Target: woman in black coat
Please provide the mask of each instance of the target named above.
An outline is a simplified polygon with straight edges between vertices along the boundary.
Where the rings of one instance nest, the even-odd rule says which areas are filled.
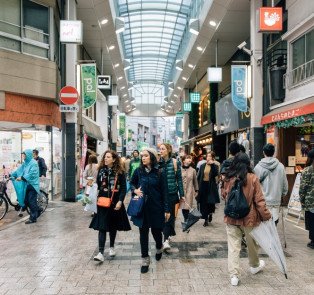
[[[169,209],[167,180],[164,172],[159,167],[157,163],[157,151],[151,148],[148,148],[142,151],[140,167],[134,171],[130,184],[132,194],[135,194],[140,197],[144,197],[145,201],[143,211],[141,215],[136,217],[132,217],[131,220],[134,224],[134,225],[139,227],[142,261],[141,272],[146,273],[149,267],[150,259],[148,251],[149,233],[149,229],[150,227],[154,239],[156,243],[156,253],[155,257],[158,262],[161,258],[163,249],[162,244],[162,230],[164,226],[165,219],[168,220],[170,216]]]
[[[109,254],[112,258],[115,254],[114,245],[117,231],[127,231],[131,230],[129,222],[123,202],[126,194],[126,179],[122,167],[119,155],[114,151],[110,150],[105,152],[99,164],[97,177],[98,193],[98,197],[103,197],[112,198],[111,207],[102,207],[97,205],[97,214],[94,214],[93,218],[89,227],[99,231],[98,241],[99,243],[99,251],[98,255],[94,257],[94,261],[104,261],[104,250],[106,239],[106,232],[109,232],[110,240],[110,247]]]
[[[208,152],[206,158],[207,162],[202,165],[201,166],[197,176],[199,187],[199,193],[197,198],[197,202],[198,202],[200,206],[200,210],[203,219],[205,219],[203,226],[208,226],[208,222],[212,222],[212,215],[215,211],[215,204],[220,202],[219,197],[217,186],[215,178],[218,174],[218,166],[214,164],[215,157],[213,152]]]

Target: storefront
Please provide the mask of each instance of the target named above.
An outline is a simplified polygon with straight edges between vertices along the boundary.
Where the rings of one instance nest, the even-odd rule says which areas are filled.
[[[314,148],[314,102],[309,103],[309,99],[303,101],[285,106],[271,112],[262,118],[262,123],[266,133],[267,143],[271,143],[275,145],[276,149],[276,153],[275,155],[278,159],[286,168],[286,172],[289,185],[289,192],[291,192],[295,181],[296,174],[302,171],[305,166],[307,155],[310,149]],[[289,199],[289,194],[284,201],[287,203]]]

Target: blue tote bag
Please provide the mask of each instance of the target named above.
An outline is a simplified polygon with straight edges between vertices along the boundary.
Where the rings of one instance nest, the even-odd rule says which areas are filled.
[[[131,199],[127,210],[127,214],[132,217],[137,217],[141,215],[142,214],[145,200],[144,196],[140,197],[136,195],[133,195]],[[139,184],[141,183],[140,179],[140,173],[138,168],[138,180],[139,178],[138,187],[142,186]]]

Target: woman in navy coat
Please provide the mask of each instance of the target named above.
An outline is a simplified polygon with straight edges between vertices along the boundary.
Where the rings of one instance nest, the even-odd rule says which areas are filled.
[[[139,226],[142,261],[141,272],[145,274],[148,270],[150,262],[150,258],[148,253],[149,229],[150,227],[154,239],[156,243],[156,253],[155,257],[158,262],[162,256],[162,230],[164,226],[165,219],[168,220],[170,216],[168,201],[167,181],[166,176],[163,171],[159,167],[157,161],[157,151],[151,148],[146,148],[141,154],[141,160],[140,167],[134,171],[130,184],[132,194],[135,194],[140,197],[144,197],[145,201],[143,211],[141,215],[137,217],[132,217],[131,220],[135,226]]]

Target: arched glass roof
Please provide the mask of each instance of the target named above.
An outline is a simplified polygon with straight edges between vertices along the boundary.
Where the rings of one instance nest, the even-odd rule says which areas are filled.
[[[124,49],[124,55],[126,59],[130,59],[130,68],[128,71],[128,79],[135,84],[144,83],[148,90],[157,88],[147,86],[149,80],[149,84],[155,84],[166,83],[171,80],[171,74],[184,33],[188,25],[193,4],[199,1],[193,0],[118,0],[118,4],[119,16],[124,18],[125,24],[125,29],[122,36],[122,41]]]

